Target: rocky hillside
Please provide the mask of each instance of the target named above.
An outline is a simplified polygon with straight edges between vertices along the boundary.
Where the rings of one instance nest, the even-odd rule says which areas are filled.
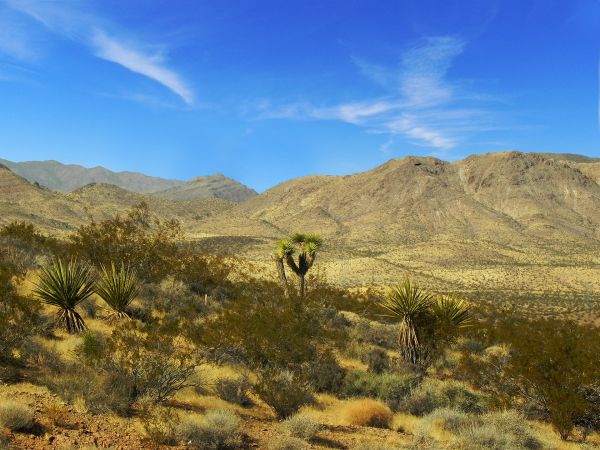
[[[48,231],[71,229],[91,215],[102,217],[122,211],[143,200],[160,216],[180,218],[190,238],[201,240],[208,249],[235,253],[265,265],[270,271],[269,257],[276,239],[298,230],[320,233],[327,243],[319,259],[329,278],[343,284],[389,284],[408,274],[444,289],[470,289],[480,292],[484,287],[511,291],[539,289],[600,292],[600,186],[598,182],[600,162],[577,157],[509,152],[472,156],[463,160],[450,163],[433,158],[409,157],[393,160],[366,172],[345,176],[310,176],[287,181],[241,203],[221,199],[185,200],[218,194],[238,201],[241,190],[228,191],[226,183],[235,183],[223,176],[218,184],[203,178],[153,195],[129,192],[112,185],[100,184],[89,185],[64,195],[33,185],[6,169],[0,172],[0,209],[3,222],[14,218],[33,221]]]
[[[36,182],[52,190],[63,192],[69,192],[91,183],[108,183],[133,192],[144,193],[157,191],[184,184],[184,181],[163,179],[134,172],[114,172],[102,167],[86,168],[79,165],[65,164],[55,161],[45,161],[13,162],[0,159],[0,163],[31,182]]]
[[[232,179],[221,174],[217,174],[210,176],[198,177],[184,184],[162,191],[153,193],[154,196],[165,199],[174,200],[190,200],[195,199],[218,198],[224,199],[236,202],[242,202],[257,195],[257,192]]]
[[[170,200],[201,200],[211,198],[216,198],[238,202],[244,201],[257,195],[255,191],[236,181],[221,174],[197,177],[188,182],[180,180],[166,179],[146,175],[134,172],[114,172],[102,167],[86,168],[79,165],[65,164],[55,161],[34,161],[17,163],[0,159],[0,163],[15,173],[32,183],[36,183],[57,192],[68,193],[91,184],[99,184],[112,185],[134,193],[152,193],[160,198]]]

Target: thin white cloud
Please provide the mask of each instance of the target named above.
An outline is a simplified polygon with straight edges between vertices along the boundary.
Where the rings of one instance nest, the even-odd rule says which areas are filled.
[[[162,55],[147,55],[123,43],[110,37],[103,32],[99,31],[92,36],[92,42],[95,48],[95,56],[120,65],[131,71],[145,76],[161,84],[169,89],[180,97],[188,104],[192,104],[194,100],[194,93],[181,78],[178,74],[164,65],[164,61]]]
[[[48,31],[83,44],[98,58],[120,65],[130,71],[148,78],[160,84],[181,98],[186,104],[191,105],[194,101],[194,94],[193,90],[176,71],[169,67],[163,54],[144,51],[139,46],[133,45],[115,32],[113,24],[90,11],[83,2],[78,1],[64,2],[21,0],[4,0],[5,4],[13,10],[17,11],[44,26]],[[0,39],[0,53],[10,53],[24,60],[31,48],[24,45],[25,39],[13,34],[7,39]],[[0,38],[5,36],[0,28]]]
[[[399,67],[391,68],[367,62],[357,58],[353,60],[361,73],[384,88],[386,95],[382,97],[330,106],[317,106],[306,103],[294,104],[276,108],[269,104],[263,104],[260,118],[282,118],[306,120],[336,120],[362,127],[374,132],[401,137],[414,144],[445,151],[455,147],[469,135],[494,128],[489,112],[482,106],[490,98],[466,92],[459,84],[449,82],[447,74],[453,62],[464,50],[466,44],[462,39],[450,36],[424,38],[414,42],[402,52]],[[392,144],[396,145],[396,139],[390,138],[382,147],[382,151],[389,152]]]

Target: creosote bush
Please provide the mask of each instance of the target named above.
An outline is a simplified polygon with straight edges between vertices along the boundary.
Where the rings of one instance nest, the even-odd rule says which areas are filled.
[[[382,428],[391,428],[393,417],[391,410],[384,404],[378,401],[370,399],[359,399],[349,402],[345,407],[343,413],[344,419],[348,424],[360,426]]]
[[[132,321],[125,323],[114,329],[111,336],[104,341],[84,337],[81,353],[82,358],[86,365],[99,371],[100,376],[104,376],[111,385],[117,386],[120,392],[125,391],[124,399],[131,405],[142,398],[158,403],[166,400],[182,389],[187,386],[197,364],[193,356],[193,351],[178,336],[179,330],[176,324],[138,324]]]
[[[262,370],[258,375],[258,381],[254,388],[256,392],[260,397],[276,414],[279,418],[286,418],[296,413],[302,406],[310,404],[314,402],[311,386],[301,375],[287,370],[275,369]]]
[[[462,362],[462,374],[480,389],[490,393],[493,401],[504,407],[525,408],[526,412],[534,411],[539,416],[547,418],[563,439],[568,438],[577,423],[587,417],[592,417],[599,412],[598,405],[585,394],[600,378],[600,354],[596,349],[600,348],[600,333],[594,328],[556,319],[527,320],[514,314],[497,311],[480,325],[479,333],[487,344],[495,345],[494,349],[478,354],[465,353]]]

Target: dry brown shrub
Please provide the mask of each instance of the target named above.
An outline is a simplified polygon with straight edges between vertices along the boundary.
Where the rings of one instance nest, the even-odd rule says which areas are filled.
[[[348,403],[343,413],[344,421],[352,425],[374,427],[381,428],[391,428],[393,417],[392,411],[384,404],[378,401],[370,399],[359,399]]]

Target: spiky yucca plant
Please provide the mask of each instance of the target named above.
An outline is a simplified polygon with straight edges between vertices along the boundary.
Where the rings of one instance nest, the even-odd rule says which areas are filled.
[[[277,250],[277,255],[281,261],[285,260],[289,268],[297,275],[299,282],[299,290],[300,296],[304,296],[305,288],[305,278],[307,273],[314,263],[316,258],[317,252],[322,247],[322,240],[317,234],[294,233],[289,239],[285,239],[279,242]],[[296,253],[298,254],[298,262],[293,258]],[[278,265],[279,271],[282,265]]]
[[[439,340],[448,342],[452,340],[460,330],[474,325],[474,318],[468,303],[462,298],[451,294],[437,296],[432,304],[431,309],[436,321],[436,333]]]
[[[424,346],[423,337],[420,329],[424,322],[430,318],[430,310],[433,300],[431,295],[407,278],[404,282],[391,288],[385,300],[380,303],[380,306],[387,311],[387,316],[399,320],[399,348],[402,358],[409,363],[416,364],[420,363],[424,355]]]
[[[102,298],[110,307],[117,318],[129,318],[127,308],[139,293],[139,283],[135,272],[122,264],[118,270],[113,263],[110,268],[101,267],[100,276],[95,289],[96,294]]]
[[[89,266],[79,264],[75,258],[66,263],[57,258],[50,266],[42,268],[39,280],[33,293],[38,299],[47,304],[59,308],[57,323],[71,333],[77,333],[85,330],[85,324],[82,318],[75,309],[77,305],[90,296],[94,290],[94,276]]]

